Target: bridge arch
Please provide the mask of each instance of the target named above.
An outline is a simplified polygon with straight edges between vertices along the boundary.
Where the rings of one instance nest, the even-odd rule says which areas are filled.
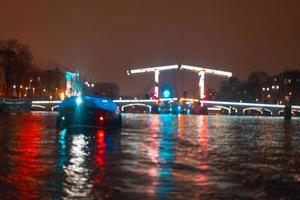
[[[271,115],[273,115],[273,113],[270,109],[264,108],[252,107],[247,108],[243,109],[243,115],[245,115],[245,112],[248,111],[254,110],[260,113],[260,115],[264,115],[264,113],[265,111],[269,113]]]
[[[56,111],[59,107],[59,105],[58,105],[51,107],[51,111]]]
[[[292,109],[291,111],[293,115],[296,115],[296,113],[300,113],[300,110],[296,109]],[[284,110],[280,110],[279,112],[278,110],[278,115],[280,115],[284,114]]]
[[[262,116],[263,112],[261,108],[253,107],[248,107],[250,108],[245,108],[241,111],[243,111],[243,115],[245,115],[245,112],[248,111],[254,110],[258,112],[259,112]]]
[[[34,105],[34,104],[30,107],[32,108],[36,108],[44,110],[46,109],[46,107],[41,105]]]
[[[121,106],[121,111],[124,112],[124,109],[128,107],[132,107],[136,106],[147,107],[149,112],[151,113],[152,107],[150,105],[139,103],[131,103],[133,104],[128,104]]]

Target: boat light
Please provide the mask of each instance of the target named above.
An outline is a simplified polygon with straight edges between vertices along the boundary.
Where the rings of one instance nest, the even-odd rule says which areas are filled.
[[[77,97],[76,100],[77,105],[80,105],[82,102],[82,98],[81,97]]]

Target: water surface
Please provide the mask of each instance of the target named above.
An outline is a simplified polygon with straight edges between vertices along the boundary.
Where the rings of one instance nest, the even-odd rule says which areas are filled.
[[[179,115],[155,115],[127,114],[123,115],[123,128],[119,131],[112,131],[89,129],[76,129],[56,131],[55,126],[56,114],[42,113],[34,113],[22,115],[0,115],[0,199],[281,199],[300,199],[300,120],[294,119],[289,124],[280,118],[264,117],[206,116]]]

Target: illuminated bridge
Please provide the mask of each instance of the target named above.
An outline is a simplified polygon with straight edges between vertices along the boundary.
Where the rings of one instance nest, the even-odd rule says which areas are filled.
[[[126,108],[133,107],[138,107],[145,108],[147,113],[162,113],[185,114],[193,114],[193,106],[196,106],[200,104],[206,106],[208,113],[221,113],[231,115],[246,115],[251,113],[255,113],[257,115],[261,115],[278,116],[283,114],[285,105],[273,104],[247,103],[241,102],[214,101],[206,100],[178,98],[163,98],[159,99],[124,99],[112,100],[119,105],[122,112],[126,112]],[[60,101],[32,101],[32,111],[57,111]],[[300,106],[296,105],[292,105],[292,113],[295,115],[300,114]],[[159,110],[156,108],[163,108],[166,110]]]
[[[231,72],[217,70],[201,67],[197,67],[186,65],[170,65],[166,66],[162,66],[128,70],[127,73],[128,75],[148,73],[154,73],[154,84],[153,91],[154,97],[149,99],[117,99],[113,101],[119,105],[122,112],[132,111],[146,113],[157,113],[164,114],[162,113],[183,114],[203,114],[218,113],[232,115],[255,115],[276,116],[284,114],[284,105],[274,104],[249,103],[239,102],[215,101],[205,100],[204,85],[205,87],[205,74],[221,76],[228,78],[232,76]],[[199,81],[198,85],[199,91],[199,99],[177,98],[160,98],[159,77],[160,71],[173,70],[190,70],[196,72],[199,77]],[[60,101],[32,101],[32,110],[41,111],[57,111]],[[300,115],[300,106],[292,105],[292,115]]]

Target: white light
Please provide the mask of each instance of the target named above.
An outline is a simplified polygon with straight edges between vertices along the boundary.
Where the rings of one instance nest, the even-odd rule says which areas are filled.
[[[238,105],[242,106],[257,107],[265,107],[280,108],[284,108],[284,105],[270,104],[251,103],[234,102],[217,101],[208,101],[204,100],[202,101],[203,100],[199,101],[202,103],[209,104],[214,104],[225,105],[240,106]],[[293,108],[300,107],[300,106],[292,106]]]
[[[118,103],[144,103],[148,102],[149,103],[159,101],[155,99],[138,99],[132,100],[132,99],[130,100],[122,99],[120,100],[113,100],[113,102]],[[167,101],[171,101],[171,100],[175,101],[178,99],[176,98],[162,98],[158,100],[163,102]]]
[[[218,70],[211,69],[199,67],[190,66],[186,65],[182,65],[180,69],[185,69],[199,72],[204,71],[206,73],[218,75],[222,76],[231,77],[232,75],[232,73],[230,72]]]
[[[16,85],[13,85],[14,90],[16,87]]]
[[[32,104],[59,104],[62,102],[60,101],[32,101]]]
[[[265,88],[262,88],[263,91],[265,91]]]
[[[80,105],[82,102],[82,98],[81,97],[77,97],[76,100],[77,105]]]
[[[216,107],[210,107],[206,109],[209,109],[207,110],[214,111],[221,111],[223,109]]]
[[[91,87],[94,87],[94,84],[91,84]]]
[[[148,68],[144,68],[138,69],[128,70],[127,73],[128,75],[138,73],[152,72],[164,70],[177,69],[180,67],[177,65],[170,65],[168,66],[161,66]]]

